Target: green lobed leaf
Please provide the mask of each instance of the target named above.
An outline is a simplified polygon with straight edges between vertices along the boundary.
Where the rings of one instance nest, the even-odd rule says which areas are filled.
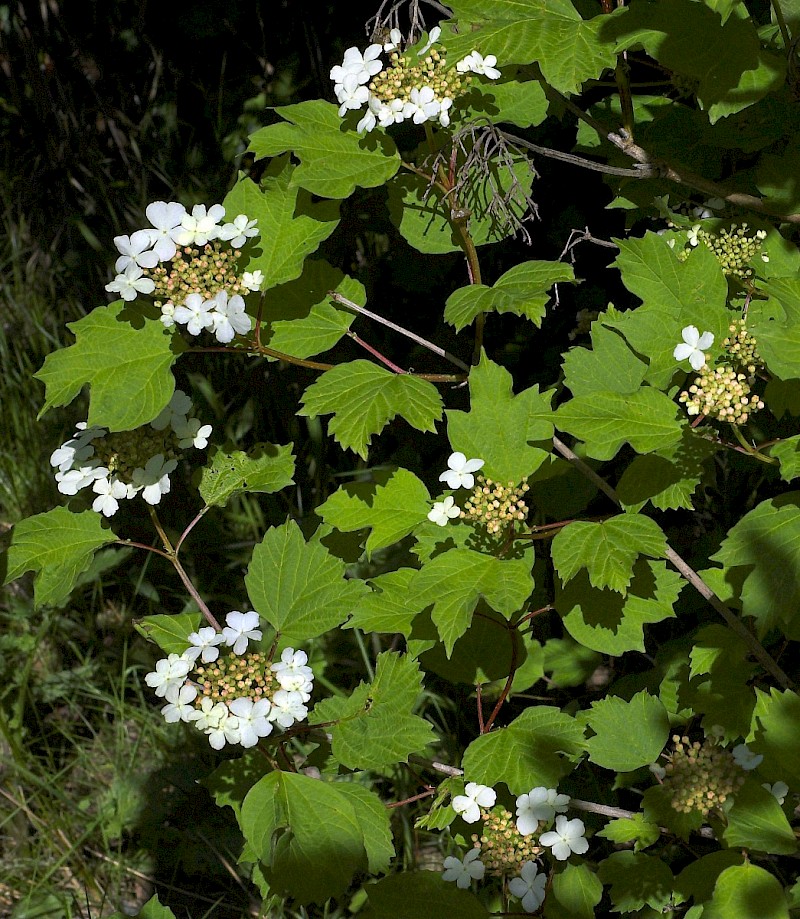
[[[622,514],[600,522],[575,521],[560,529],[552,542],[551,551],[553,563],[563,583],[571,580],[577,572],[586,568],[592,587],[601,588],[609,587],[625,596],[631,579],[634,563],[640,554],[659,559],[665,557],[667,545],[663,531],[652,519],[640,515]]]
[[[393,373],[367,360],[357,360],[335,366],[305,390],[299,415],[315,417],[320,415],[333,414],[328,426],[329,431],[344,449],[351,449],[365,459],[373,435],[380,432],[398,414],[417,430],[431,432],[435,430],[434,422],[441,419],[442,411],[442,399],[435,387],[427,381],[404,374]]]
[[[600,830],[595,834],[617,844],[634,843],[634,851],[638,852],[653,845],[660,837],[660,831],[658,825],[647,820],[642,813],[634,813],[631,818],[620,818],[611,820]]]
[[[467,748],[461,762],[468,780],[492,786],[503,782],[513,795],[521,795],[538,786],[557,787],[559,780],[571,771],[574,763],[586,748],[583,729],[573,717],[552,706],[531,706],[507,726],[478,737]]]
[[[620,772],[629,772],[656,761],[668,740],[670,724],[663,702],[642,690],[628,701],[612,696],[592,703],[590,710],[584,717],[594,734],[587,742],[589,760],[602,767]]]
[[[246,492],[255,493],[274,493],[293,483],[294,467],[293,444],[279,446],[261,442],[246,452],[233,450],[229,452],[219,448],[214,451],[209,464],[202,470],[199,491],[207,506],[223,506],[235,495]]]
[[[298,526],[293,520],[268,530],[262,541],[255,546],[245,579],[245,583],[252,606],[287,641],[305,641],[339,625],[346,619],[351,609],[367,591],[366,584],[357,580],[345,580],[345,565],[318,543],[306,543]]]
[[[364,306],[366,299],[365,289],[360,282],[348,276],[321,259],[306,259],[300,276],[268,291],[263,301],[262,314],[264,325],[261,334],[261,343],[276,351],[304,359],[317,355],[331,348],[344,336],[356,317],[355,313],[338,306],[328,295],[329,291],[335,291],[360,306]]]
[[[242,178],[227,195],[223,203],[228,214],[245,214],[251,219],[258,219],[259,240],[249,250],[249,258],[241,269],[253,272],[261,269],[265,278],[264,286],[266,290],[293,280],[301,275],[306,257],[315,251],[323,241],[329,237],[339,223],[339,203],[327,201],[312,204],[310,195],[298,187],[293,166],[285,165],[279,174],[264,176],[260,186],[247,177]]]
[[[601,656],[591,649],[575,642],[571,637],[548,639],[544,647],[544,671],[550,674],[550,680],[555,687],[562,688],[567,688],[584,684],[602,662]]]
[[[733,805],[727,813],[727,825],[723,833],[724,842],[732,848],[761,851],[774,855],[792,855],[797,851],[798,845],[793,831],[781,806],[769,790],[765,788],[755,779],[748,777],[743,786],[737,790],[733,799]]]
[[[621,251],[614,264],[620,270],[625,287],[644,301],[641,306],[621,314],[616,319],[604,318],[603,325],[620,330],[634,351],[649,360],[649,367],[644,379],[659,389],[666,389],[677,370],[687,370],[687,362],[679,363],[673,356],[674,347],[682,341],[681,330],[688,325],[695,325],[700,332],[709,331],[715,335],[715,348],[719,349],[728,332],[731,317],[726,306],[728,283],[715,257],[707,246],[698,246],[685,261],[681,261],[663,238],[649,230],[643,237],[616,240]]]
[[[188,635],[199,628],[202,614],[198,613],[184,613],[168,615],[164,614],[157,614],[134,620],[134,627],[146,640],[154,642],[166,655],[174,653],[181,654],[189,646]]]
[[[571,348],[564,357],[564,382],[574,396],[591,396],[599,390],[628,394],[639,390],[648,366],[636,356],[619,333],[606,327],[599,320],[592,324],[591,336],[592,350],[581,347]]]
[[[800,434],[780,441],[769,448],[769,454],[779,460],[780,475],[783,480],[788,482],[800,476]]]
[[[678,442],[655,453],[635,457],[622,475],[616,487],[617,494],[625,510],[639,510],[648,501],[658,510],[693,509],[692,496],[702,480],[707,462],[716,453],[716,446],[689,427],[684,427],[681,438]]]
[[[273,772],[260,780],[248,793],[242,805],[240,823],[245,838],[263,864],[264,875],[275,893],[295,897],[300,903],[321,902],[344,891],[355,873],[367,867],[366,837],[361,823],[373,824],[374,810],[361,804],[355,796],[341,791],[338,783],[287,772]]]
[[[459,24],[459,35],[443,33],[442,41],[450,59],[459,60],[475,49],[484,55],[495,54],[502,72],[503,65],[537,63],[548,83],[562,93],[577,93],[586,80],[598,78],[607,67],[613,69],[616,61],[613,52],[614,34],[602,39],[603,19],[611,19],[613,15],[584,20],[568,0],[453,0],[450,6]]]
[[[536,80],[527,80],[523,82],[512,80],[487,83],[472,87],[467,95],[459,99],[457,104],[460,110],[466,109],[465,116],[488,115],[494,124],[507,123],[524,128],[536,126],[542,123],[547,117],[549,103],[541,84]]]
[[[780,691],[773,687],[768,693],[756,688],[757,702],[753,718],[753,727],[756,739],[747,743],[751,750],[765,756],[758,772],[772,782],[783,780],[792,788],[800,788],[800,733],[797,729],[800,717],[800,695],[790,690]]]
[[[545,313],[545,307],[550,298],[549,291],[555,283],[575,281],[574,272],[571,266],[561,262],[554,262],[530,260],[518,264],[505,273],[491,286],[479,284],[457,289],[446,301],[444,319],[459,331],[471,324],[480,313],[492,310],[500,314],[509,313],[528,318],[539,328]]]
[[[800,284],[796,278],[780,278],[771,280],[764,285],[770,301],[760,303],[753,316],[749,318],[748,329],[757,338],[759,354],[769,370],[781,380],[791,380],[800,377],[800,333],[797,326],[800,321]]]
[[[711,902],[704,906],[703,919],[729,919],[734,916],[738,919],[789,919],[789,912],[785,894],[782,886],[775,876],[764,869],[748,863],[738,866],[732,866],[724,870],[717,880]]]
[[[602,897],[602,883],[587,864],[567,864],[564,869],[553,875],[551,889],[545,901],[545,919],[595,919],[595,909]]]
[[[643,626],[676,616],[672,607],[685,583],[678,573],[668,569],[663,562],[640,559],[634,564],[632,580],[626,598],[611,590],[599,590],[590,586],[587,573],[581,572],[563,587],[556,583],[555,605],[568,632],[579,643],[598,652],[617,656],[629,650],[645,651]]]
[[[647,905],[656,910],[661,911],[670,904],[672,894],[673,878],[670,868],[662,859],[642,853],[624,851],[613,853],[599,865],[598,874],[604,885],[610,885],[610,896],[616,912],[632,912],[640,909]]]
[[[483,353],[479,364],[472,368],[469,379],[470,397],[470,411],[447,410],[448,436],[454,450],[462,452],[468,457],[477,457],[486,461],[480,473],[496,481],[519,483],[538,469],[549,455],[546,451],[532,444],[550,439],[553,433],[550,404],[553,392],[541,393],[537,384],[517,395],[513,395],[511,374],[504,368],[493,362]]]
[[[491,165],[487,176],[475,169],[470,172],[461,200],[461,209],[468,212],[468,226],[471,240],[476,247],[500,241],[514,235],[518,227],[526,218],[529,206],[525,197],[530,195],[534,174],[527,158],[517,157],[510,167]],[[442,200],[426,179],[413,174],[401,173],[388,183],[388,206],[391,219],[401,234],[412,247],[424,253],[441,254],[462,251],[460,233],[453,224],[450,203]],[[497,213],[496,200],[507,198],[507,214]],[[513,188],[518,192],[510,197]]]
[[[327,198],[346,198],[358,187],[370,188],[382,185],[400,169],[400,159],[393,141],[386,134],[377,131],[364,137],[345,127],[335,105],[321,100],[311,100],[297,104],[277,107],[276,111],[285,121],[258,130],[251,136],[249,150],[255,153],[256,160],[290,151],[302,161],[292,177],[292,185],[304,188],[316,195]]]
[[[366,542],[366,550],[368,557],[375,551],[395,543],[410,533],[425,520],[430,509],[430,495],[424,484],[411,471],[401,468],[391,473],[383,482],[366,483],[356,482],[342,486],[317,508],[317,512],[326,523],[342,531],[350,531],[371,527],[371,532]]]
[[[137,915],[136,919],[175,919],[175,915],[169,907],[161,904],[156,893],[142,906]]]
[[[98,308],[81,319],[66,325],[75,335],[75,344],[49,354],[40,370],[33,375],[45,384],[46,398],[39,417],[52,408],[70,403],[86,383],[90,386],[88,424],[102,426],[113,432],[131,430],[153,420],[168,403],[174,392],[175,384],[170,368],[185,347],[179,336],[165,329],[160,320],[143,318],[122,300]]]
[[[246,750],[240,758],[224,760],[210,775],[198,782],[212,795],[217,806],[221,808],[227,806],[231,808],[238,822],[240,821],[241,807],[249,791],[260,779],[273,770],[258,747]]]
[[[719,550],[710,558],[724,565],[726,581],[737,574],[736,569],[741,569],[744,576],[741,597],[743,615],[755,618],[758,635],[763,636],[768,630],[778,627],[790,638],[800,638],[800,504],[800,493],[792,492],[775,499],[764,501],[743,517],[732,527]]]
[[[370,578],[372,590],[360,597],[352,610],[351,618],[342,626],[346,629],[359,628],[366,632],[401,633],[407,638],[411,636],[413,620],[417,617],[421,609],[410,590],[410,584],[417,572],[414,568],[402,568]]]
[[[52,510],[20,521],[13,528],[7,556],[7,568],[4,585],[28,571],[34,571],[34,604],[36,608],[46,605],[59,606],[68,598],[79,577],[90,565],[97,549],[116,541],[116,536],[111,530],[103,526],[104,518],[91,510],[73,514],[65,507],[57,507]]]
[[[405,871],[364,886],[370,905],[363,915],[363,919],[442,919],[446,917],[457,917],[461,919],[490,919],[487,910],[470,891],[457,888],[455,884],[444,881],[439,871]]]
[[[528,554],[518,559],[487,556],[469,549],[458,548],[444,553],[425,563],[412,580],[410,589],[420,609],[433,603],[432,617],[449,657],[457,640],[468,628],[478,601],[482,596],[490,606],[508,618],[521,609],[533,590],[534,585],[531,570],[532,561]]]
[[[680,872],[675,881],[675,890],[686,900],[693,896],[695,903],[701,903],[711,898],[717,880],[722,871],[731,866],[742,864],[743,860],[742,853],[728,849],[707,854],[692,862]]]
[[[589,456],[602,460],[612,459],[625,442],[639,453],[648,453],[668,447],[681,439],[682,427],[677,418],[677,406],[670,398],[652,387],[644,387],[631,394],[603,391],[575,398],[559,407],[554,418],[556,427],[571,434],[584,442]]]
[[[392,652],[384,652],[378,656],[374,680],[370,683],[361,682],[349,697],[331,697],[317,704],[309,717],[309,723],[336,722],[325,729],[332,735],[332,753],[335,759],[349,769],[378,769],[406,761],[409,755],[423,751],[426,745],[435,741],[432,726],[422,718],[411,713],[419,698],[422,688],[422,678],[418,662],[408,656]]]
[[[362,832],[365,851],[367,856],[367,869],[371,875],[387,872],[395,853],[389,816],[389,812],[384,803],[373,791],[363,785],[348,781],[337,782],[336,788],[338,792],[351,800],[359,821],[359,827]]]

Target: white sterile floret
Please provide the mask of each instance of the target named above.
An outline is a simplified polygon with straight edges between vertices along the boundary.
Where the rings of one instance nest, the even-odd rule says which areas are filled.
[[[97,478],[92,485],[92,489],[99,496],[93,501],[92,509],[108,518],[117,512],[119,506],[118,501],[129,497],[129,490],[126,484],[117,479],[103,478]]]
[[[446,96],[441,102],[439,117],[439,122],[441,126],[446,127],[450,125],[450,119],[449,110],[453,104],[453,100]]]
[[[198,335],[203,330],[210,327],[213,323],[214,300],[204,300],[200,294],[192,293],[187,296],[183,304],[175,308],[173,315],[174,321],[180,324],[185,324],[190,335]]]
[[[585,824],[579,819],[568,820],[565,816],[559,815],[556,819],[556,829],[542,834],[539,841],[543,845],[551,848],[553,857],[560,861],[567,860],[572,853],[583,854],[588,850],[589,844],[585,837]]]
[[[191,645],[183,653],[183,657],[195,662],[199,655],[204,663],[209,663],[215,661],[219,654],[218,646],[224,642],[224,635],[208,625],[186,636]]]
[[[242,285],[247,289],[254,292],[260,290],[264,280],[264,273],[259,269],[254,272],[245,271],[242,276],[241,281]]]
[[[180,424],[185,423],[187,415],[192,408],[191,398],[180,389],[176,389],[173,394],[168,404],[150,424],[153,429],[159,431],[164,429],[169,426],[174,428],[176,424]]]
[[[346,77],[350,75],[355,76],[359,84],[367,84],[371,78],[383,69],[383,63],[378,59],[383,49],[380,44],[372,44],[366,48],[362,55],[359,49],[354,46],[346,50],[342,65],[333,67],[329,75],[335,83],[340,84],[344,82]]]
[[[212,314],[213,330],[217,341],[227,344],[232,340],[235,334],[245,334],[250,331],[251,325],[250,317],[246,314],[244,299],[239,295],[234,295],[229,300],[227,292],[223,290],[218,292],[213,300],[214,310]]]
[[[63,494],[71,496],[75,495],[82,489],[94,483],[98,479],[108,477],[108,468],[101,466],[86,465],[63,472],[59,472],[55,475],[58,491]]]
[[[788,795],[789,788],[787,784],[781,780],[771,785],[769,783],[765,783],[761,786],[769,791],[776,799],[780,805],[784,804],[787,793]]]
[[[150,237],[150,241],[156,254],[161,261],[169,261],[175,256],[177,239],[183,231],[181,222],[186,213],[184,206],[177,202],[169,202],[157,201],[151,203],[146,209],[146,215],[154,229],[146,230]]]
[[[240,214],[233,221],[222,226],[218,234],[220,239],[230,242],[232,248],[237,249],[243,247],[248,238],[258,235],[257,223],[256,219],[249,220],[246,215]]]
[[[412,118],[415,124],[421,124],[428,120],[432,120],[439,115],[441,103],[435,97],[434,90],[428,86],[412,89],[409,95],[409,100],[404,104],[403,114],[404,118]]]
[[[307,654],[301,650],[296,652],[293,648],[287,648],[282,652],[280,661],[272,664],[271,668],[275,673],[281,688],[285,690],[298,693],[304,703],[309,701],[313,685],[313,670],[307,666]]]
[[[178,439],[178,446],[184,449],[192,446],[198,449],[205,449],[208,443],[208,439],[213,430],[212,426],[208,424],[202,425],[199,419],[193,418],[177,421],[173,425],[173,429]]]
[[[180,246],[203,246],[208,242],[219,237],[221,229],[219,223],[225,215],[225,208],[219,204],[215,204],[207,210],[205,205],[199,204],[193,207],[191,214],[184,214],[181,220],[182,231],[178,234],[176,240]]]
[[[169,493],[171,487],[169,478],[169,474],[178,466],[175,459],[166,460],[162,454],[157,454],[148,460],[144,468],[139,467],[134,470],[132,475],[133,483],[137,490],[141,489],[144,500],[151,505],[155,505],[160,502],[162,495]]]
[[[282,689],[275,692],[272,698],[272,703],[269,718],[283,728],[288,728],[295,722],[304,720],[307,716],[308,710],[304,704],[301,695],[296,692]]]
[[[488,55],[484,58],[477,50],[473,50],[470,54],[456,64],[457,71],[462,73],[471,72],[488,77],[490,79],[496,79],[501,76],[500,71],[493,66],[498,62],[496,56],[492,55]]]
[[[173,697],[170,701],[178,697],[179,689],[192,666],[191,662],[180,655],[172,653],[167,657],[157,661],[155,670],[145,675],[145,683],[153,689],[158,697],[165,697],[172,687],[175,691]]]
[[[451,496],[447,496],[440,502],[435,502],[433,508],[427,513],[427,519],[435,523],[440,526],[446,526],[450,519],[453,519],[459,516],[461,512],[459,507],[454,505],[454,498]]]
[[[157,253],[151,248],[152,244],[149,230],[140,230],[133,233],[130,237],[125,235],[114,237],[114,243],[121,255],[115,262],[115,270],[121,273],[126,271],[129,267],[134,266],[144,268],[153,268],[158,264],[159,260]]]
[[[480,469],[484,464],[484,460],[476,458],[467,460],[466,455],[458,451],[451,454],[448,459],[448,465],[449,469],[439,476],[439,481],[446,482],[449,488],[456,489],[463,487],[469,489],[474,488],[474,478],[473,473]]]
[[[682,330],[683,342],[678,344],[673,351],[673,355],[676,360],[688,359],[690,364],[695,371],[700,371],[706,361],[705,349],[710,348],[714,341],[713,333],[706,331],[700,334],[696,326],[690,325]]]
[[[168,723],[174,723],[178,721],[182,721],[186,722],[194,720],[194,713],[196,710],[192,704],[197,695],[197,689],[194,685],[188,684],[183,684],[178,691],[177,696],[160,710],[162,714]]]
[[[441,29],[439,26],[432,28],[428,36],[428,40],[421,50],[416,53],[420,57],[426,54],[433,44],[437,42],[441,34]]]
[[[463,861],[454,856],[448,856],[443,863],[443,880],[447,882],[455,881],[457,886],[462,889],[468,889],[472,880],[481,880],[485,873],[485,866],[480,860],[481,849],[474,848],[464,855]]]
[[[270,701],[264,697],[256,701],[242,696],[229,703],[230,712],[238,718],[239,743],[246,748],[255,746],[260,738],[268,736],[273,731],[273,726],[268,719],[271,707]]]
[[[128,267],[125,272],[117,275],[114,280],[105,286],[106,291],[119,294],[126,302],[134,301],[139,293],[148,294],[152,293],[155,288],[154,281],[143,276],[143,270],[136,265]]]
[[[452,807],[462,818],[467,823],[476,823],[480,818],[480,807],[487,808],[493,807],[496,801],[496,792],[491,788],[474,782],[466,783],[464,795],[458,795],[453,798]]]
[[[517,829],[523,835],[529,835],[537,830],[539,821],[546,822],[552,820],[556,813],[566,811],[570,800],[569,796],[558,793],[556,789],[549,789],[545,787],[536,787],[529,792],[518,797],[516,801]]]
[[[346,75],[342,84],[337,84],[335,88],[335,93],[340,104],[338,112],[339,116],[343,116],[349,109],[359,109],[369,100],[369,91],[367,87],[359,82],[357,76],[351,73]]]
[[[520,877],[512,878],[508,885],[510,894],[521,900],[523,909],[527,912],[535,912],[541,905],[545,899],[546,874],[539,873],[537,864],[532,861],[526,861],[520,872]]]
[[[201,701],[201,709],[194,712],[191,719],[199,730],[208,736],[211,747],[216,750],[222,749],[226,743],[236,744],[240,742],[239,725],[238,718],[231,714],[227,706],[222,702],[214,703],[209,697],[204,697]]]
[[[50,455],[50,464],[55,467],[61,472],[66,472],[76,464],[81,465],[93,455],[94,451],[91,441],[105,434],[105,429],[96,427],[88,428],[85,423],[79,423],[75,435],[59,447]]]
[[[166,328],[170,328],[175,325],[174,314],[176,308],[174,303],[170,302],[162,303],[161,310],[161,315],[160,320],[165,327]]]
[[[744,770],[750,771],[756,768],[763,760],[763,754],[756,754],[749,749],[746,744],[740,744],[733,748],[732,753],[735,762]]]
[[[701,229],[701,224],[694,224],[687,233],[687,241],[692,247],[696,247],[699,242],[699,238],[698,234]]]
[[[401,31],[397,28],[390,29],[389,37],[389,41],[384,43],[383,48],[384,52],[389,52],[398,49],[403,42],[403,36]]]
[[[226,645],[233,648],[233,653],[240,656],[247,650],[248,642],[261,640],[263,634],[259,628],[259,614],[254,611],[242,612],[233,610],[226,615],[226,626],[222,632]]]

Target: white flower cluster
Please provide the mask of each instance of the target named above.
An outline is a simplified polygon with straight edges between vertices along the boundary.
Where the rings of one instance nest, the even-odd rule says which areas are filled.
[[[90,485],[97,496],[92,505],[93,510],[109,518],[117,512],[121,500],[130,499],[139,494],[150,505],[158,505],[162,496],[170,491],[170,474],[177,467],[176,450],[192,447],[204,449],[213,428],[188,415],[193,406],[188,396],[177,389],[168,405],[145,429],[113,435],[104,428],[79,423],[73,436],[52,453],[49,464],[57,469],[55,476],[59,493],[72,496]]]
[[[226,618],[226,626],[220,633],[208,626],[188,635],[190,645],[181,655],[173,654],[157,662],[156,669],[145,676],[145,681],[167,704],[160,710],[168,723],[183,721],[192,724],[208,737],[211,747],[219,751],[227,744],[255,747],[260,738],[270,735],[276,726],[285,730],[308,716],[307,706],[313,687],[313,672],[307,664],[306,652],[286,648],[282,653],[280,661],[269,665],[279,686],[269,697],[243,695],[228,701],[217,701],[202,693],[202,685],[193,681],[190,674],[198,658],[207,664],[217,661],[220,645],[227,645],[234,657],[244,655],[250,641],[259,641],[262,636],[257,612],[231,611]]]
[[[538,845],[549,848],[556,861],[566,861],[573,853],[584,854],[589,847],[583,822],[579,819],[568,820],[563,814],[569,806],[570,798],[553,788],[535,787],[528,793],[518,796],[516,800],[516,828],[521,837],[527,837],[539,831],[540,824],[551,824],[555,817],[555,829],[539,834]],[[528,860],[522,865],[519,876],[511,879],[508,885],[509,892],[520,901],[525,912],[534,912],[539,909],[545,898],[546,875],[540,872],[535,861]],[[483,816],[480,810],[495,807],[496,792],[487,786],[471,782],[466,784],[464,794],[453,797],[452,807],[466,823],[475,823]],[[458,887],[468,888],[473,880],[483,880],[486,868],[480,857],[482,853],[480,845],[466,853],[463,860],[452,856],[445,859],[443,877],[445,881],[455,881]],[[503,834],[504,839],[509,838],[507,829]]]
[[[465,454],[457,451],[448,456],[448,469],[439,476],[439,481],[446,482],[449,488],[454,489],[462,488],[473,489],[475,480],[473,473],[479,470],[484,464],[484,460],[476,458],[467,460]],[[455,505],[453,496],[447,496],[440,502],[435,502],[433,507],[426,518],[440,526],[446,526],[449,520],[460,516],[460,508]]]
[[[134,301],[139,294],[162,296],[159,286],[160,276],[167,291],[175,287],[176,297],[167,296],[166,302],[161,303],[162,321],[167,328],[177,323],[185,325],[191,336],[209,328],[220,343],[229,343],[235,335],[250,332],[250,319],[245,313],[244,299],[237,293],[231,295],[223,289],[210,296],[187,292],[186,285],[176,284],[159,265],[177,260],[188,267],[180,274],[190,285],[198,280],[197,268],[219,269],[220,265],[212,260],[210,266],[198,259],[196,265],[183,262],[180,254],[200,254],[209,243],[218,240],[229,244],[231,251],[239,250],[250,238],[258,235],[257,222],[242,214],[229,223],[221,223],[226,213],[222,205],[195,205],[190,213],[178,202],[155,201],[148,205],[145,212],[152,226],[135,232],[128,236],[118,236],[113,239],[120,255],[115,264],[117,275],[104,289],[118,294],[126,301]],[[259,290],[264,280],[262,271],[244,272],[239,283],[243,290]]]
[[[435,27],[430,32],[424,45],[415,55],[423,61],[417,62],[409,55],[401,57],[399,51],[404,39],[398,29],[392,29],[387,44],[371,44],[363,53],[356,47],[348,48],[341,63],[330,70],[341,117],[349,110],[361,110],[366,104],[367,110],[357,125],[358,132],[369,132],[379,125],[384,128],[409,119],[418,124],[433,120],[445,127],[449,125],[453,96],[461,90],[460,75],[472,72],[496,80],[501,72],[495,68],[496,56],[490,55],[484,58],[475,50],[456,64],[454,80],[448,76],[443,54],[436,50],[426,57],[441,36],[441,27]],[[380,56],[383,51],[391,53],[391,66],[386,80],[374,80],[385,68]]]

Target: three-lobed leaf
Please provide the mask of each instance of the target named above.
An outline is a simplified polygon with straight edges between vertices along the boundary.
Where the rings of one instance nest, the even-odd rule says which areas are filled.
[[[667,712],[662,702],[643,690],[632,697],[629,701],[613,696],[593,703],[584,717],[594,734],[587,742],[588,755],[590,760],[600,766],[620,772],[629,772],[656,761],[666,744],[669,734],[669,722]]]
[[[265,443],[254,446],[248,452],[216,449],[209,464],[203,469],[198,490],[207,506],[223,506],[235,495],[246,492],[255,493],[274,493],[293,483],[294,467],[293,444],[282,446]]]

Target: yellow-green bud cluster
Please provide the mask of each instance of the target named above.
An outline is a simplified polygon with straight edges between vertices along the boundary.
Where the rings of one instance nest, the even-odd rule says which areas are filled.
[[[210,698],[214,703],[221,702],[229,703],[238,698],[243,697],[257,701],[261,698],[270,698],[279,687],[268,657],[261,652],[250,652],[240,656],[231,654],[218,657],[216,661],[204,664],[198,659],[193,671],[189,675],[189,679],[198,686],[198,694],[194,703],[199,709],[203,698]]]
[[[410,101],[411,90],[429,87],[433,90],[435,100],[441,103],[445,99],[453,100],[461,94],[471,75],[459,73],[455,68],[447,69],[445,53],[432,49],[425,58],[421,59],[401,55],[395,50],[390,57],[390,66],[375,76],[369,85],[370,93],[385,105],[399,99],[404,103]]]
[[[137,468],[145,468],[149,459],[158,454],[163,454],[165,461],[176,459],[181,451],[178,442],[178,438],[169,426],[160,432],[147,425],[130,431],[110,433],[92,442],[95,456],[99,461],[99,465],[104,466],[126,484],[132,483],[133,471]]]
[[[746,368],[749,374],[753,375],[762,363],[757,347],[756,339],[747,331],[744,319],[737,319],[729,327],[730,334],[723,342],[723,346],[736,362]]]
[[[751,235],[748,234],[748,224],[734,225],[729,229],[724,229],[715,235],[700,228],[697,232],[697,238],[702,240],[714,254],[726,275],[732,275],[744,280],[750,278],[754,272],[749,263],[761,250],[766,235],[766,231],[760,230]],[[762,253],[761,258],[768,262],[768,257]]]
[[[481,850],[480,859],[489,875],[502,876],[511,874],[518,875],[526,861],[535,861],[542,852],[542,847],[537,845],[532,835],[524,836],[517,830],[512,813],[498,805],[484,817],[481,837],[476,834],[472,835],[473,846]]]
[[[224,290],[231,296],[238,295],[245,296],[250,292],[241,282],[237,263],[242,251],[225,246],[219,239],[208,242],[201,250],[190,247],[178,248],[172,260],[158,265],[151,269],[145,269],[144,274],[153,280],[155,287],[153,294],[157,307],[166,302],[183,304],[190,293],[200,294],[204,300],[210,300],[219,292]]]
[[[687,415],[704,415],[737,425],[744,424],[755,411],[764,408],[764,403],[756,396],[751,396],[752,377],[740,372],[728,363],[712,368],[705,364],[689,389],[680,394],[679,401],[686,405]]]
[[[496,534],[503,529],[527,518],[529,511],[523,497],[529,489],[526,478],[520,485],[509,481],[506,486],[478,474],[472,495],[466,502],[460,516],[484,526],[490,535]]]
[[[697,741],[692,743],[687,736],[673,735],[674,750],[667,756],[666,775],[663,783],[672,793],[672,807],[680,813],[698,812],[705,817],[712,810],[721,808],[728,796],[735,792],[744,782],[745,774],[735,761],[732,753],[706,738],[702,744]]]

